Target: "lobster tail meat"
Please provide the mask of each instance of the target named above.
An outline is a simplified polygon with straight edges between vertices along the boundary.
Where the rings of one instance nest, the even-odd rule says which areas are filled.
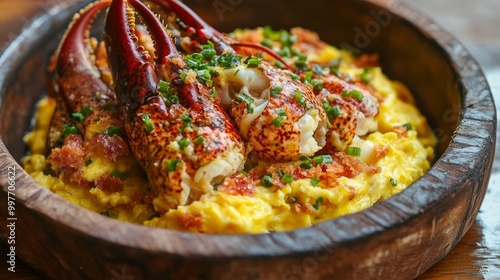
[[[324,146],[326,142],[327,118],[324,110],[311,89],[299,81],[292,79],[293,74],[289,71],[274,66],[258,57],[248,56],[244,58],[238,51],[239,47],[253,47],[279,60],[282,64],[287,65],[280,56],[263,46],[257,47],[253,44],[237,42],[216,30],[205,22],[195,13],[182,3],[176,0],[151,0],[164,9],[174,14],[187,26],[187,34],[192,40],[192,45],[197,45],[201,52],[207,49],[207,44],[212,46],[221,57],[233,55],[241,60],[234,65],[219,67],[215,83],[218,95],[225,109],[235,121],[240,133],[252,149],[252,154],[258,158],[274,161],[296,160],[303,156],[312,156]]]
[[[158,19],[142,2],[134,0],[114,0],[109,10],[105,27],[105,41],[118,97],[125,121],[125,130],[131,151],[148,175],[152,187],[158,194],[153,203],[157,211],[161,213],[198,199],[202,194],[214,192],[214,185],[220,183],[226,176],[236,173],[242,166],[246,157],[244,145],[232,121],[224,111],[218,99],[211,98],[211,88],[196,81],[188,81],[181,78],[181,74],[186,72],[184,59],[177,51],[173,42]],[[138,45],[134,32],[136,22],[135,13],[149,31],[155,47],[154,59],[150,59],[151,55],[144,52],[144,48]]]

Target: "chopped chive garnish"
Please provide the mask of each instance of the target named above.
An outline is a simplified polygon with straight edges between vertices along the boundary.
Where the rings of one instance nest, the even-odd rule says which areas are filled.
[[[178,141],[179,148],[182,150],[183,150],[190,145],[190,141],[187,139],[182,139]]]
[[[116,135],[121,135],[122,128],[121,127],[113,126],[111,126],[101,134],[111,136]]]
[[[184,122],[184,126],[188,127],[189,126],[191,125],[192,121],[192,119],[189,113],[185,112],[187,113],[183,113],[180,117],[180,119]]]
[[[71,125],[63,125],[63,129],[62,132],[63,136],[71,135],[74,134],[74,135],[79,134],[79,130],[78,129],[74,124],[69,124]]]
[[[353,98],[359,100],[357,101],[362,101],[364,97],[363,93],[361,91],[354,89],[349,91],[343,90],[341,93],[342,96],[352,97]]]
[[[300,165],[301,168],[305,169],[309,169],[313,167],[312,162],[311,164],[311,159],[308,157],[304,155],[300,157],[299,160],[303,162]]]
[[[262,58],[258,57],[254,57],[250,56],[243,62],[249,66],[247,67],[253,68],[257,67],[262,60]]]
[[[294,204],[298,202],[298,199],[294,196],[288,196],[285,200],[286,203],[289,204]]]
[[[312,186],[317,186],[319,184],[320,180],[320,179],[316,177],[312,177],[310,180]]]
[[[317,210],[319,210],[320,204],[322,204],[324,201],[323,197],[320,197],[316,199],[315,204],[311,205]]]
[[[364,69],[360,76],[360,79],[366,84],[370,83],[373,79],[374,78],[372,74],[371,73],[374,68],[369,67]]]
[[[82,113],[78,113],[80,112],[76,113],[72,113],[71,115],[72,117],[80,122],[82,122],[85,118]]]
[[[271,89],[270,95],[275,98],[279,97],[280,94],[283,90],[283,88],[278,86],[272,86]]]
[[[284,118],[279,116],[275,118],[272,122],[275,127],[279,127],[283,125],[284,121]]]
[[[252,97],[245,93],[240,93],[235,97],[241,101],[246,102],[244,103],[250,104],[254,102],[254,99]]]
[[[397,186],[397,181],[393,178],[391,178],[390,181],[391,185],[395,187]]]
[[[299,105],[303,106],[307,101],[304,97],[302,92],[298,89],[295,89],[295,99]]]
[[[193,140],[193,143],[197,145],[202,145],[206,140],[203,136],[199,136]]]
[[[306,161],[303,161],[300,165],[301,168],[305,169],[309,169],[313,167],[312,162],[311,164],[310,160]]]
[[[179,75],[182,81],[185,82],[188,75],[187,72],[181,72],[180,75]]]
[[[298,55],[298,59],[295,62],[295,66],[298,68],[302,69],[306,68],[307,64],[306,65],[307,57],[308,56],[302,55]]]
[[[347,149],[347,154],[353,156],[360,156],[361,154],[361,148],[352,146],[349,146]]]
[[[115,177],[121,179],[125,178],[124,177],[124,172],[120,170],[114,170],[108,175],[111,177]]]
[[[277,172],[279,177],[281,178],[286,174],[281,170],[281,169],[277,171],[279,172]]]
[[[115,218],[119,215],[116,212],[108,210],[103,210],[105,211],[100,212],[101,215],[112,218]]]
[[[412,125],[410,123],[406,123],[402,125],[407,131],[409,131],[413,129]]]
[[[217,96],[217,91],[215,87],[212,87],[210,90],[210,97],[211,99],[215,99]]]
[[[167,93],[170,92],[170,83],[167,82],[163,80],[160,80],[159,83],[159,91],[163,93]]]
[[[171,159],[167,160],[167,170],[168,172],[172,172],[176,170],[178,165],[180,162],[180,160],[178,159]]]
[[[284,117],[288,116],[287,115],[286,111],[282,108],[278,108],[277,107],[276,112],[278,115],[279,116]]]
[[[288,183],[292,183],[294,180],[293,176],[290,174],[284,174],[282,177],[283,182]]]
[[[272,121],[272,122],[275,127],[279,127],[283,125],[284,121],[284,117],[285,119],[287,116],[286,112],[283,108],[279,108],[275,110],[278,116]]]
[[[268,188],[273,186],[272,180],[273,180],[271,175],[267,174],[263,176],[261,180],[261,185],[264,187]]]
[[[151,119],[150,119],[148,114],[147,113],[142,116],[142,121],[143,121],[147,132],[152,132],[150,131],[154,130],[154,125]]]
[[[254,112],[254,108],[253,104],[254,100],[252,97],[245,93],[240,93],[236,95],[237,99],[246,103],[247,105],[247,109],[250,114],[253,114]]]
[[[93,111],[92,107],[90,105],[86,105],[88,106],[83,107],[80,112],[72,113],[71,115],[72,117],[80,122],[84,121],[87,116],[90,115]]]
[[[333,163],[333,160],[331,155],[318,155],[320,156],[316,156],[313,158],[316,163],[319,164],[324,164]]]
[[[342,112],[339,106],[335,105],[336,106],[330,106],[328,100],[324,100],[322,104],[325,111],[329,119],[334,119],[341,115]]]
[[[260,44],[266,47],[271,48],[272,48],[272,44],[273,44],[272,40],[268,39],[270,38],[264,38],[266,39],[262,40]]]

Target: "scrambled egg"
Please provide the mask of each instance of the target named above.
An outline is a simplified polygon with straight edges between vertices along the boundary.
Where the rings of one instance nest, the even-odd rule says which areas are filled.
[[[351,145],[359,148],[361,152],[356,158],[362,163],[375,166],[379,172],[363,172],[351,178],[341,176],[334,181],[320,181],[309,178],[295,180],[282,187],[257,186],[252,196],[219,191],[204,195],[198,200],[159,215],[153,207],[154,193],[150,190],[146,176],[131,154],[124,156],[115,162],[98,158],[86,164],[82,171],[82,177],[90,181],[105,173],[127,174],[119,179],[124,183],[123,190],[110,193],[94,186],[84,186],[66,181],[50,172],[45,155],[46,141],[52,115],[55,109],[55,100],[47,98],[40,101],[35,117],[37,126],[24,137],[31,153],[23,159],[24,167],[38,182],[64,198],[87,209],[119,220],[184,231],[212,233],[256,233],[291,230],[362,210],[403,190],[427,171],[433,159],[436,140],[424,117],[416,107],[409,91],[401,83],[389,80],[378,67],[371,67],[369,84],[380,96],[379,112],[376,118],[378,131],[360,137],[356,136]],[[356,65],[353,55],[326,45],[307,54],[311,61],[324,62],[342,58],[338,71],[356,78],[366,72]],[[249,35],[248,31],[238,31],[237,35],[240,39]],[[407,125],[405,130],[397,129]]]

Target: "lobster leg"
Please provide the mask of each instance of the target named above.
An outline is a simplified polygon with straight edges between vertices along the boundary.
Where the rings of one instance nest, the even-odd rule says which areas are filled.
[[[243,144],[231,120],[224,111],[218,101],[210,98],[210,88],[196,81],[188,82],[180,78],[182,72],[185,72],[185,62],[162,25],[155,16],[142,2],[135,0],[113,0],[106,21],[104,38],[117,93],[125,120],[125,129],[131,150],[149,177],[151,185],[159,195],[153,202],[157,211],[163,212],[197,199],[204,193],[214,192],[214,184],[219,183],[224,177],[235,173],[244,164],[245,152]],[[138,46],[134,33],[135,13],[139,14],[142,21],[147,27],[153,40],[156,52],[154,62],[150,61],[142,46]]]

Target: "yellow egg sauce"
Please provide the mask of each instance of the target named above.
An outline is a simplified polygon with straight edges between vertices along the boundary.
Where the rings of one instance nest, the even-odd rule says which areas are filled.
[[[345,151],[341,152],[345,160],[372,166],[378,172],[363,172],[351,178],[343,176],[330,180],[320,180],[316,177],[287,180],[280,186],[258,185],[251,194],[232,193],[215,189],[212,193],[203,194],[199,199],[177,207],[161,214],[155,211],[155,191],[150,188],[148,178],[132,154],[121,156],[116,162],[97,157],[87,161],[80,173],[84,180],[92,182],[104,174],[109,174],[119,178],[123,183],[123,189],[115,192],[106,191],[92,184],[83,185],[72,182],[51,172],[46,156],[46,142],[52,116],[57,102],[47,97],[39,102],[35,116],[35,127],[24,139],[29,148],[29,154],[22,160],[25,170],[39,183],[69,201],[100,214],[123,221],[189,232],[218,233],[261,233],[292,230],[363,210],[402,191],[409,186],[429,169],[433,159],[436,140],[425,118],[419,111],[409,90],[401,83],[389,80],[378,66],[362,67],[357,65],[358,59],[348,52],[326,44],[320,44],[307,51],[308,60],[317,63],[327,63],[334,60],[340,61],[336,70],[353,79],[363,78],[370,89],[376,92],[379,100],[379,111],[376,117],[377,131],[355,138],[349,146],[358,148],[359,154],[350,155]],[[237,30],[232,35],[241,40],[260,41],[264,39],[266,30],[259,28],[254,30]],[[254,166],[268,168],[272,163],[256,160]],[[281,163],[283,167],[289,165],[296,167],[301,164],[301,160]],[[97,123],[90,126],[88,131],[103,132]]]

